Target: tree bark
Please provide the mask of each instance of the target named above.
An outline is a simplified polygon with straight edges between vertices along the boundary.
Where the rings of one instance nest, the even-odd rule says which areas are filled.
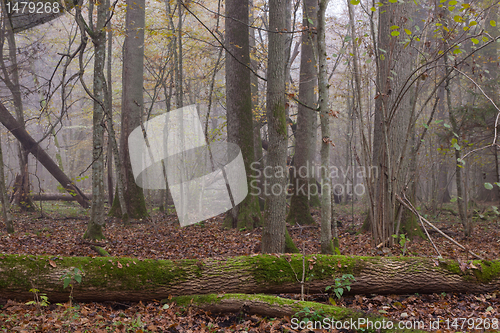
[[[374,245],[384,244],[392,247],[396,216],[396,204],[395,195],[402,192],[406,184],[408,163],[409,148],[408,141],[410,133],[412,117],[412,110],[409,90],[405,91],[407,87],[406,79],[412,74],[415,55],[410,47],[405,48],[398,36],[393,36],[391,27],[398,26],[400,30],[409,25],[406,17],[413,17],[416,7],[411,1],[402,4],[383,1],[383,10],[379,10],[378,44],[377,75],[377,98],[375,102],[375,115],[372,164],[376,169],[374,177],[371,201],[371,228]]]
[[[269,193],[266,199],[265,221],[262,234],[262,251],[266,253],[283,253],[285,249],[286,227],[286,194],[287,180],[286,176],[287,132],[285,101],[285,73],[286,61],[285,57],[286,39],[283,32],[286,28],[285,24],[286,8],[285,4],[286,0],[269,0],[269,31],[268,56],[266,117],[268,122],[269,145],[266,168],[272,171],[271,177],[266,177],[263,184]]]
[[[253,124],[252,113],[251,76],[250,70],[244,65],[250,66],[249,41],[249,0],[227,0],[226,5],[225,36],[226,51],[227,50],[225,66],[227,123],[228,142],[236,143],[241,149],[246,171],[248,188],[251,189],[251,185],[256,175],[253,162],[255,161]],[[261,225],[261,214],[257,195],[252,190],[243,201],[233,208],[232,214],[226,214],[225,227],[251,230]]]
[[[315,125],[317,116],[314,110],[316,103],[316,98],[315,89],[317,85],[317,60],[314,55],[314,49],[316,46],[316,35],[314,31],[317,19],[317,0],[305,0],[303,3],[303,12],[307,14],[303,17],[303,24],[304,28],[301,38],[301,54],[299,88],[299,99],[303,104],[298,105],[297,127],[295,138],[294,172],[291,177],[293,192],[290,204],[290,209],[287,220],[290,224],[313,224],[314,221],[310,213],[309,201],[314,188],[317,191],[315,180],[313,176],[313,167],[312,163],[315,152],[311,147],[315,147],[311,133]]]
[[[321,253],[326,254],[333,254],[334,248],[332,240],[331,225],[331,194],[330,162],[330,152],[332,141],[330,137],[330,120],[329,97],[329,86],[327,74],[327,51],[325,38],[326,30],[326,9],[330,0],[321,0],[319,3],[317,16],[318,24],[318,63],[319,67],[318,76],[318,99],[322,138],[320,151],[321,155],[321,249]]]
[[[314,302],[300,301],[273,296],[263,295],[230,294],[218,295],[210,295],[182,296],[170,299],[180,306],[190,306],[214,313],[225,313],[229,312],[238,313],[243,312],[249,314],[258,314],[269,318],[276,317],[284,317],[286,316],[304,319],[296,314],[303,311],[308,308],[310,313],[322,311],[324,318],[333,319],[336,321],[346,322],[351,323],[351,318],[355,324],[360,320],[369,320],[372,322],[388,322],[387,318],[380,315],[373,314],[338,306],[332,306]],[[382,328],[379,332],[424,332],[422,331],[401,329],[391,330],[386,324],[387,330]],[[333,324],[333,322],[327,321],[322,323]],[[324,331],[330,329],[323,325]],[[330,328],[335,327],[331,324]]]
[[[302,274],[302,255],[263,255],[216,259],[163,260],[105,257],[65,257],[58,259],[51,256],[8,255],[0,256],[0,295],[5,298],[31,298],[32,294],[29,290],[34,287],[46,294],[51,302],[66,301],[70,294],[70,289],[64,289],[61,277],[76,267],[83,271],[81,284],[73,281],[73,299],[79,301],[141,301],[166,298],[171,296],[219,293],[300,293]],[[467,264],[451,260],[411,257],[358,257],[311,255],[306,257],[306,277],[310,277],[305,287],[312,293],[325,292],[325,287],[335,283],[335,278],[347,274],[353,274],[356,280],[351,286],[350,294],[401,294],[451,292],[464,293],[479,293],[492,292],[500,289],[500,261],[476,261]]]
[[[0,103],[0,121],[19,141],[23,146],[25,150],[33,154],[33,155],[71,195],[75,197],[75,198],[82,207],[87,208],[89,207],[88,199],[68,177],[62,172],[54,161],[50,157],[15,119],[4,106],[4,105]]]
[[[92,167],[92,202],[90,219],[85,233],[82,238],[91,239],[101,239],[105,238],[103,234],[102,229],[105,224],[104,211],[104,125],[106,118],[106,107],[104,99],[105,79],[104,73],[105,61],[106,35],[104,28],[108,11],[104,3],[97,4],[97,21],[91,36],[94,47],[93,99],[93,143],[92,156],[93,160]],[[81,8],[77,12],[77,19],[84,20],[81,16]],[[92,17],[93,9],[91,2],[89,8],[90,18]],[[92,21],[89,25],[93,26]]]
[[[120,138],[120,147],[121,173],[123,177],[124,203],[123,210],[119,198],[119,192],[115,197],[110,213],[111,215],[119,217],[125,216],[126,221],[128,217],[133,218],[142,218],[148,215],[145,202],[143,191],[135,182],[131,164],[128,146],[128,137],[133,130],[141,125],[141,119],[143,112],[144,101],[143,94],[144,50],[145,0],[134,1],[127,1],[126,28],[127,32],[124,43],[123,56],[122,84],[123,88],[122,95],[121,129]]]
[[[1,143],[0,139],[0,201],[2,205],[2,213],[6,227],[8,233],[14,233],[14,227],[10,212],[10,204],[8,199],[5,181],[4,166],[2,148]]]

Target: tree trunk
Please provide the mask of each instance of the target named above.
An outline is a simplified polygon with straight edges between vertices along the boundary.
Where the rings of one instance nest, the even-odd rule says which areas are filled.
[[[93,100],[93,145],[92,156],[93,160],[92,167],[92,201],[91,214],[87,229],[83,237],[89,239],[101,239],[105,238],[103,234],[102,229],[105,224],[104,211],[104,200],[105,196],[104,189],[104,134],[105,112],[104,89],[106,89],[104,79],[106,37],[106,33],[104,27],[108,10],[104,3],[97,4],[97,19],[96,26],[93,33],[92,40],[94,47]],[[89,12],[92,13],[92,8],[89,6]]]
[[[322,141],[321,142],[321,213],[321,253],[326,254],[333,254],[334,248],[332,241],[331,226],[331,188],[332,190],[330,175],[330,152],[332,141],[330,137],[329,86],[327,76],[327,53],[325,37],[326,27],[326,19],[325,15],[329,0],[320,0],[317,17],[318,21],[318,62],[319,66],[318,79],[318,100],[320,117]]]
[[[74,196],[80,205],[85,208],[89,207],[88,199],[68,177],[62,172],[54,161],[50,157],[37,143],[15,119],[4,106],[4,105],[0,103],[0,121],[19,141],[27,152],[32,153],[33,155],[72,196]]]
[[[411,114],[412,110],[410,99],[410,94],[407,89],[406,80],[411,75],[414,61],[414,53],[411,47],[405,47],[398,36],[392,35],[391,27],[396,26],[401,30],[411,23],[406,19],[413,16],[415,6],[412,1],[402,4],[383,1],[383,10],[379,11],[378,49],[379,59],[377,59],[377,94],[375,116],[373,147],[373,166],[377,168],[375,173],[371,201],[371,226],[374,245],[384,244],[392,247],[396,216],[395,213],[397,208],[395,195],[402,192],[406,183],[407,175],[409,148],[408,144],[412,118]]]
[[[225,67],[227,123],[228,142],[235,143],[240,147],[244,162],[246,171],[248,188],[251,189],[251,184],[256,175],[254,171],[254,152],[251,85],[251,72],[245,65],[250,66],[249,41],[249,5],[248,0],[227,0],[226,5],[225,36],[226,51],[227,50]],[[251,191],[243,201],[233,208],[232,214],[226,214],[225,227],[251,230],[261,225],[261,214],[257,195]]]
[[[290,205],[290,209],[287,220],[290,224],[313,224],[314,221],[310,213],[309,201],[313,192],[313,188],[317,191],[315,179],[313,176],[313,166],[312,164],[315,151],[310,148],[315,146],[311,134],[315,125],[316,115],[315,109],[316,105],[316,98],[315,89],[317,85],[317,71],[316,67],[317,63],[314,53],[317,38],[314,32],[317,19],[317,0],[304,0],[303,5],[303,12],[306,13],[303,19],[304,30],[301,37],[301,56],[299,86],[299,99],[302,104],[298,105],[297,127],[295,137],[294,171],[291,178],[293,191]]]
[[[0,66],[3,74],[0,78],[7,87],[11,93],[17,121],[24,130],[25,128],[23,104],[21,90],[21,86],[19,82],[19,68],[17,60],[17,52],[16,41],[12,24],[13,22],[5,17],[6,22],[3,25],[0,34]],[[13,204],[19,206],[22,211],[35,211],[36,209],[29,196],[29,174],[27,166],[28,164],[28,156],[29,152],[19,143],[17,145],[20,174],[23,181],[23,186],[19,187]],[[3,51],[4,43],[5,38],[8,44],[8,59],[11,63],[8,69],[5,64]],[[4,10],[4,4],[2,4],[2,10]]]
[[[120,204],[118,195],[116,195],[109,215],[120,217],[126,214],[125,219],[129,218],[142,218],[148,215],[145,202],[143,191],[136,183],[134,177],[131,164],[128,143],[128,137],[133,130],[141,125],[141,119],[143,112],[144,101],[143,96],[144,40],[145,8],[145,0],[134,1],[127,1],[126,27],[127,33],[125,39],[123,52],[122,91],[121,131],[120,136],[120,150],[121,170],[123,177],[123,183],[125,212],[123,212]]]
[[[2,213],[6,227],[8,233],[14,233],[14,227],[10,212],[10,204],[8,199],[5,181],[3,155],[2,150],[1,141],[0,139],[0,201],[2,205]],[[0,138],[1,139],[1,135]]]
[[[81,283],[73,282],[73,299],[79,301],[141,301],[184,295],[234,293],[300,293],[302,274],[302,255],[267,255],[247,256],[221,259],[163,260],[105,257],[64,257],[58,260],[50,256],[12,255],[1,255],[0,268],[0,294],[5,298],[31,298],[32,294],[29,290],[34,287],[46,294],[51,302],[66,301],[70,294],[69,288],[64,289],[61,277],[76,267],[83,271]],[[325,293],[325,287],[334,284],[335,278],[347,274],[353,274],[356,280],[351,286],[350,294],[401,294],[450,292],[465,293],[484,293],[500,290],[500,261],[476,261],[468,264],[450,260],[410,257],[356,257],[312,255],[305,257],[308,264],[306,268],[307,288],[310,293]]]
[[[287,133],[285,102],[285,71],[286,61],[285,57],[286,43],[285,35],[281,32],[286,28],[285,24],[286,8],[285,4],[286,0],[269,0],[269,15],[268,72],[266,114],[268,126],[269,145],[266,168],[272,171],[270,177],[264,178],[264,185],[269,194],[266,198],[265,222],[262,234],[262,251],[266,253],[281,253],[285,252],[286,218],[286,195],[287,179],[286,175]]]

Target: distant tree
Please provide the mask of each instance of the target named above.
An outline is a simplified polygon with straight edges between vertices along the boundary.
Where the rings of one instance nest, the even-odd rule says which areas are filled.
[[[258,196],[252,195],[251,182],[255,177],[255,173],[251,166],[254,160],[253,124],[252,115],[251,72],[247,66],[250,66],[249,41],[249,5],[248,0],[226,0],[225,43],[227,52],[225,64],[227,124],[228,141],[237,144],[241,150],[245,165],[248,186],[250,194],[227,215],[225,222],[225,227],[244,228],[250,230],[260,225],[261,217]]]
[[[141,218],[148,215],[145,203],[143,191],[135,182],[132,170],[128,145],[128,137],[135,128],[141,126],[144,105],[143,90],[144,60],[144,38],[145,16],[145,0],[127,0],[126,25],[126,33],[123,51],[122,90],[122,103],[121,122],[120,145],[120,157],[123,179],[124,192],[126,211],[122,212],[118,195],[116,195],[109,215],[120,217],[125,215],[125,219],[129,218]]]

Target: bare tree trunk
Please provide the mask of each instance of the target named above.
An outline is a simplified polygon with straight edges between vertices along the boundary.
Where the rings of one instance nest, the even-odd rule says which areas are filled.
[[[309,203],[313,190],[317,193],[315,178],[313,176],[313,159],[315,152],[311,147],[315,146],[311,133],[316,125],[316,96],[315,91],[317,84],[317,60],[314,55],[314,50],[317,40],[314,29],[317,21],[317,0],[304,0],[303,3],[303,24],[304,28],[301,38],[301,56],[299,86],[299,99],[301,103],[298,105],[297,128],[295,135],[294,176],[291,180],[294,190],[291,198],[290,209],[287,220],[291,224],[313,224],[314,221],[310,213]]]
[[[113,122],[112,115],[113,106],[112,85],[112,55],[113,35],[113,31],[111,28],[111,22],[109,22],[109,29],[107,35],[108,48],[107,61],[107,89],[109,95],[107,101],[108,102],[109,122],[111,123]],[[107,174],[108,196],[108,204],[112,205],[114,196],[113,175],[113,150],[112,143],[108,132],[107,151]],[[109,0],[107,0],[106,3],[109,8]]]
[[[0,200],[2,204],[2,213],[6,227],[8,233],[14,233],[14,225],[11,217],[10,210],[10,204],[8,199],[5,181],[4,166],[2,149],[1,138],[0,134]]]
[[[226,92],[227,125],[228,141],[236,144],[240,147],[244,162],[246,171],[248,188],[251,189],[252,181],[256,176],[253,167],[254,153],[251,84],[251,72],[245,65],[250,66],[249,39],[249,5],[248,0],[226,0],[225,38],[226,50],[230,54],[226,54],[225,72]],[[232,214],[226,214],[225,227],[251,230],[261,224],[261,216],[258,198],[252,191],[243,201],[233,208]]]
[[[126,222],[129,217],[138,219],[148,216],[143,191],[136,183],[133,175],[128,144],[128,137],[133,130],[141,125],[144,108],[143,89],[144,55],[145,0],[127,0],[126,27],[127,33],[125,39],[123,51],[122,88],[122,101],[120,147],[121,175],[123,176],[123,183],[124,209],[117,198],[113,204],[110,214],[114,216],[123,217]]]
[[[326,25],[325,13],[329,0],[320,0],[318,10],[318,25],[317,29],[318,35],[318,63],[319,67],[318,78],[318,97],[322,139],[321,144],[321,238],[321,253],[326,254],[333,254],[334,248],[332,241],[331,220],[331,188],[332,190],[330,175],[330,151],[332,142],[330,138],[330,120],[329,97],[329,88],[327,72],[327,54],[325,37]]]
[[[403,29],[408,23],[406,18],[413,15],[415,6],[411,1],[403,4],[388,1],[383,4],[384,9],[379,12],[379,20],[378,45],[380,57],[377,61],[377,93],[375,117],[373,149],[373,166],[377,168],[374,181],[371,199],[372,211],[372,234],[375,244],[392,246],[396,217],[395,213],[397,208],[395,195],[402,192],[406,183],[409,158],[409,142],[412,118],[412,108],[409,90],[404,93],[406,81],[412,71],[414,60],[414,55],[411,49],[404,48],[397,36],[392,36],[390,27],[394,25]]]
[[[265,179],[264,183],[270,194],[266,198],[265,222],[262,234],[262,253],[281,253],[285,252],[286,220],[286,190],[287,180],[286,176],[287,132],[285,101],[285,71],[286,61],[285,57],[286,39],[282,32],[286,29],[285,22],[286,11],[285,0],[269,0],[269,17],[267,91],[266,113],[268,124],[269,145],[267,159],[267,168],[274,171],[271,176]]]
[[[93,87],[93,97],[94,101],[93,110],[93,146],[92,155],[93,159],[92,170],[92,201],[91,214],[87,229],[83,237],[89,239],[101,239],[105,238],[101,229],[105,225],[104,208],[104,125],[106,120],[104,100],[104,89],[106,89],[104,79],[104,73],[106,50],[106,36],[104,26],[108,10],[104,2],[97,5],[97,20],[96,25],[93,31],[92,41],[94,46],[94,64]],[[91,7],[89,8],[90,15],[92,13]]]

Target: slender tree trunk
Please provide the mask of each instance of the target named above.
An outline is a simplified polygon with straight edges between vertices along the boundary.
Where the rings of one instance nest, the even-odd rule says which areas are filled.
[[[466,204],[463,178],[462,165],[458,162],[456,162],[455,173],[455,177],[457,189],[457,206],[460,220],[463,226],[464,236],[468,237],[472,235],[472,225],[469,220],[467,216],[466,209]],[[449,118],[453,132],[459,134],[460,134],[460,129],[458,125],[452,108],[450,82],[450,76],[452,69],[447,70],[447,77],[445,86],[447,105],[448,106]],[[461,159],[461,150],[457,149],[454,149],[455,160],[458,161]],[[457,139],[457,145],[460,145],[459,139]],[[447,62],[445,59],[445,65]]]
[[[10,204],[8,199],[6,186],[5,183],[5,179],[4,166],[2,149],[1,138],[0,134],[0,200],[2,204],[2,213],[6,227],[7,233],[14,233],[14,225],[11,217],[10,210]]]
[[[111,22],[109,22],[109,29],[107,35],[108,48],[107,61],[107,89],[109,95],[107,101],[108,102],[109,122],[113,123],[112,114],[113,107],[112,84],[112,55],[113,35],[113,31],[111,28]],[[114,196],[113,195],[114,188],[113,183],[113,152],[112,141],[111,141],[108,132],[107,151],[107,174],[108,196],[108,203],[110,206],[112,205]],[[109,0],[106,1],[109,8]]]
[[[285,71],[286,61],[285,57],[286,43],[285,35],[281,33],[286,28],[285,23],[286,9],[285,0],[269,0],[269,7],[268,61],[267,84],[267,94],[266,113],[268,125],[269,144],[266,167],[273,171],[271,175],[264,180],[264,185],[270,194],[266,198],[265,222],[262,234],[262,253],[283,253],[285,249],[286,223],[286,190],[287,180],[286,176],[287,132],[285,101]]]
[[[319,68],[318,77],[318,97],[322,140],[321,145],[321,237],[321,253],[326,254],[333,254],[334,248],[332,241],[331,220],[331,188],[332,190],[330,175],[330,151],[332,146],[332,142],[330,136],[330,120],[329,97],[329,88],[327,72],[327,54],[325,37],[326,25],[326,19],[325,14],[329,0],[320,0],[318,10],[318,61]]]
[[[178,68],[177,75],[176,89],[177,103],[177,107],[180,108],[184,106],[183,101],[183,54],[182,31],[182,0],[177,0],[178,12],[178,24],[177,29],[178,37],[177,35],[178,51],[178,55],[177,64]]]
[[[97,20],[92,39],[94,47],[94,65],[93,88],[94,101],[93,110],[93,146],[92,155],[93,159],[92,170],[92,201],[91,214],[87,229],[83,237],[89,239],[101,239],[105,238],[103,234],[102,229],[105,224],[104,211],[104,128],[105,119],[104,100],[104,92],[105,86],[104,77],[104,73],[106,50],[106,36],[104,26],[106,19],[107,8],[104,3],[97,4]]]
[[[317,0],[304,0],[303,3],[303,22],[304,30],[301,37],[301,56],[299,86],[299,100],[303,103],[298,105],[297,127],[295,138],[294,170],[292,180],[292,186],[294,190],[291,198],[290,209],[287,220],[291,224],[313,224],[314,221],[310,213],[309,201],[312,195],[317,193],[315,178],[313,176],[313,166],[312,164],[315,151],[310,147],[315,146],[311,133],[315,127],[316,113],[314,110],[316,107],[316,96],[315,91],[317,84],[317,61],[314,55],[314,50],[317,40],[315,32],[315,28],[317,20]]]
[[[240,147],[244,162],[246,171],[248,188],[251,189],[252,181],[256,176],[253,168],[254,154],[251,84],[251,72],[245,65],[250,66],[249,39],[249,5],[248,0],[226,0],[225,41],[227,51],[225,69],[227,124],[228,141],[236,144]],[[251,190],[249,195],[239,204],[233,208],[232,214],[226,214],[225,227],[251,230],[260,225],[261,221],[261,216],[258,198]]]

